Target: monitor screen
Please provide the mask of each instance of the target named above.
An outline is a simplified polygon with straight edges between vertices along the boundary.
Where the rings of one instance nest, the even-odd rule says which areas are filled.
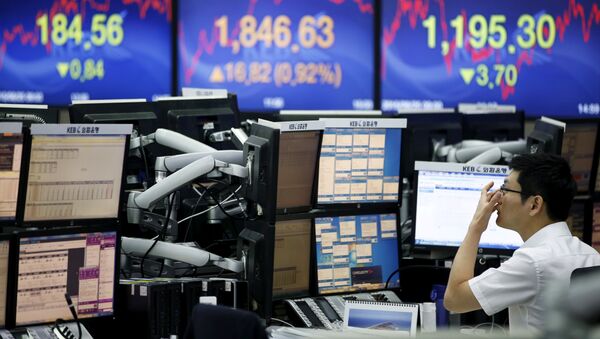
[[[277,209],[282,209],[312,207],[312,198],[315,179],[317,161],[322,130],[315,130],[313,131],[289,132],[280,133],[279,147],[277,187]]]
[[[115,284],[117,278],[118,237],[116,231],[106,231],[88,232],[79,228],[76,232],[55,234],[35,235],[23,235],[19,237],[18,263],[16,283],[16,326],[54,322],[58,317],[67,320],[73,319],[65,299],[65,293],[71,297],[79,318],[87,318],[113,315],[114,311]]]
[[[595,61],[600,59],[600,30],[597,1],[528,1],[524,2],[463,0],[459,1],[412,1],[382,0],[381,55],[381,85],[382,107],[383,111],[396,111],[401,108],[413,109],[451,107],[461,102],[475,102],[493,105],[514,105],[531,117],[545,116],[582,118],[596,116],[600,113],[600,64]]]
[[[278,298],[305,295],[309,294],[310,259],[311,253],[311,233],[312,219],[299,219],[301,220],[277,221],[275,224],[275,236],[273,272],[273,297]]]
[[[130,1],[107,1],[99,2],[42,0],[33,2],[0,2],[1,23],[0,30],[3,34],[0,40],[0,102],[13,103],[44,103],[54,105],[66,105],[75,100],[152,97],[160,95],[171,95],[172,69],[172,9],[170,0],[159,0],[150,2]]]
[[[6,327],[7,303],[8,282],[9,268],[10,241],[10,240],[5,238],[0,239],[0,328]]]
[[[373,214],[367,215],[325,217],[315,218],[315,247],[317,270],[317,287],[320,294],[384,289],[387,278],[399,267],[398,223],[396,214]],[[399,279],[390,281],[389,287],[399,287]]]
[[[573,236],[577,237],[582,241],[586,242],[586,223],[587,219],[586,212],[586,202],[581,200],[574,200],[570,209],[568,217],[566,221]]]
[[[600,202],[596,202],[593,206],[593,221],[591,239],[591,244],[596,250],[600,252]]]
[[[598,122],[568,122],[567,127],[563,136],[562,150],[561,154],[569,163],[571,167],[571,171],[577,185],[577,191],[580,193],[589,193],[590,187],[590,181],[594,156],[594,151],[596,143],[596,137],[598,126]]]
[[[317,204],[374,203],[399,202],[401,144],[402,128],[406,127],[406,119],[324,119],[326,126],[323,137],[319,162],[318,191]]]
[[[374,56],[376,41],[374,37],[375,21],[373,0],[351,1],[271,1],[231,0],[226,2],[185,0],[179,1],[178,22],[178,87],[225,88],[238,94],[241,111],[256,111],[287,109],[373,109],[375,66]]]
[[[16,220],[16,216],[18,192],[21,168],[21,163],[23,146],[22,123],[4,123],[0,122],[0,222],[5,221],[12,221]]]
[[[417,177],[414,234],[416,247],[459,247],[463,240],[480,198],[481,190],[490,181],[494,182],[493,190],[499,189],[509,172],[508,166],[486,165],[466,165],[455,163],[417,162],[415,167]],[[483,233],[479,246],[486,249],[497,250],[513,250],[521,246],[523,242],[518,233],[496,226],[496,212],[491,217],[486,231]]]
[[[56,220],[109,219],[118,217],[124,161],[128,137],[131,132],[131,125],[107,125],[50,124],[46,125],[31,125],[31,141],[26,188],[26,196],[23,222],[49,221]]]

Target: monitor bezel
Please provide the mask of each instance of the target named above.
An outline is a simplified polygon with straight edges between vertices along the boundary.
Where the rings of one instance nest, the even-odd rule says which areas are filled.
[[[316,245],[316,219],[319,218],[351,217],[370,216],[388,214],[392,214],[396,216],[396,227],[397,255],[398,267],[395,269],[400,269],[402,257],[402,246],[401,231],[402,223],[400,219],[400,214],[398,210],[390,210],[389,208],[375,211],[353,211],[349,210],[344,212],[333,210],[325,210],[317,211],[312,214],[311,239],[311,270],[310,287],[311,295],[320,296],[329,296],[344,295],[360,293],[368,293],[386,290],[385,286],[380,289],[345,291],[338,291],[326,293],[322,293],[319,289],[318,284],[318,269]],[[400,288],[401,283],[397,285],[390,286],[386,289],[391,289]],[[394,272],[392,277],[401,273]],[[400,274],[397,281],[401,281]],[[381,277],[386,280],[390,277]]]
[[[77,219],[71,218],[67,219],[45,220],[26,221],[24,218],[29,172],[29,165],[31,154],[31,149],[33,136],[30,131],[24,142],[21,171],[21,178],[19,186],[17,209],[18,226],[25,228],[30,227],[52,227],[75,226],[79,224],[109,225],[122,222],[121,217],[122,204],[125,200],[126,194],[124,190],[126,183],[126,175],[125,166],[127,160],[131,134],[125,134],[124,151],[122,163],[123,165],[121,176],[121,180],[118,205],[115,217],[105,218],[87,218]],[[93,124],[62,124],[67,125],[93,126]]]
[[[0,241],[9,241],[9,249],[7,265],[7,277],[5,294],[5,312],[4,325],[0,327],[0,329],[10,329],[11,325],[12,313],[10,312],[13,308],[13,297],[12,292],[14,285],[13,279],[16,275],[16,266],[14,263],[17,254],[16,245],[16,239],[15,234],[11,233],[7,233],[5,230],[5,233],[0,233]]]
[[[411,200],[411,212],[412,226],[410,240],[412,254],[419,255],[429,252],[430,257],[438,258],[439,256],[448,258],[454,256],[458,250],[460,246],[448,246],[428,244],[416,244],[416,227],[417,223],[416,212],[416,207],[417,203],[419,170],[415,170],[415,175],[413,179],[414,194]],[[512,249],[500,248],[481,247],[478,243],[477,254],[486,255],[484,254],[499,255],[513,255],[511,254],[521,246]],[[510,172],[510,168],[505,175],[508,176]],[[483,165],[486,166],[498,166],[500,165]],[[474,211],[476,206],[472,206]],[[466,224],[465,228],[469,226]],[[500,166],[505,167],[506,166],[502,165]]]
[[[565,135],[568,133],[570,125],[596,125],[596,135],[593,146],[592,165],[590,169],[590,173],[589,182],[586,190],[582,191],[581,192],[578,188],[577,195],[590,195],[600,193],[595,191],[596,181],[598,178],[597,172],[600,165],[599,163],[600,159],[600,148],[599,144],[600,140],[600,121],[596,119],[585,119],[566,119],[561,121],[566,123],[566,129],[563,134],[563,146],[564,144]],[[564,158],[563,149],[561,146],[561,157],[562,155]]]
[[[318,197],[319,178],[320,168],[320,163],[322,144],[320,148],[317,160],[317,168],[314,189],[314,205],[316,209],[338,211],[338,213],[349,210],[354,210],[359,214],[367,214],[372,211],[387,210],[395,208],[400,208],[402,201],[403,180],[402,165],[404,136],[406,132],[407,120],[403,118],[374,116],[359,117],[361,116],[354,117],[350,116],[348,117],[324,118],[318,119],[323,121],[332,120],[342,120],[349,121],[354,119],[367,120],[375,120],[404,121],[398,123],[403,124],[403,127],[389,127],[389,129],[400,129],[400,143],[399,147],[400,157],[398,167],[398,176],[399,180],[398,185],[398,198],[394,201],[368,202],[346,202],[320,203]],[[330,127],[326,125],[323,135],[323,137]],[[350,128],[363,128],[370,129],[373,127],[347,127]],[[374,129],[388,129],[388,127],[377,127]],[[347,128],[345,127],[332,127],[335,128]]]
[[[88,233],[92,233],[115,232],[116,239],[115,246],[115,268],[113,286],[113,309],[112,313],[93,317],[80,318],[80,321],[84,322],[102,318],[116,318],[120,313],[119,308],[120,304],[118,300],[118,290],[120,275],[121,228],[117,223],[110,225],[103,225],[83,226],[86,224],[80,224],[76,226],[57,228],[35,229],[29,230],[17,231],[12,234],[14,243],[12,247],[13,251],[13,255],[10,260],[12,267],[12,274],[9,278],[10,285],[7,292],[10,297],[10,303],[7,307],[7,313],[8,317],[7,322],[8,328],[18,328],[36,325],[52,324],[54,321],[43,322],[18,325],[16,323],[17,306],[19,253],[20,249],[20,240],[23,238]]]

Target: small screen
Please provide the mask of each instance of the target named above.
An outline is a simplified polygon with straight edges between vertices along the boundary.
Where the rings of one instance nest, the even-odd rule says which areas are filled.
[[[397,234],[397,214],[378,214],[376,215],[346,216],[315,218],[315,224],[318,292],[322,294],[383,289],[387,279],[399,266],[399,252]],[[392,280],[387,287],[399,287],[399,280]]]
[[[41,126],[32,127],[32,139],[24,217],[24,221],[35,221],[116,218],[118,213],[126,140],[127,134],[131,134],[131,125],[47,125]]]
[[[506,166],[495,166],[499,173],[479,173],[445,170],[419,170],[418,175],[416,202],[415,233],[415,245],[458,247],[462,243],[478,203],[482,189],[490,180],[494,182],[494,190],[500,188],[509,172]],[[523,241],[516,232],[502,228],[496,225],[497,214],[494,212],[484,233],[479,244],[480,248],[501,249],[515,249],[522,245]],[[466,166],[475,168],[479,166]]]
[[[572,174],[576,182],[578,192],[587,193],[589,190],[590,179],[594,154],[594,146],[596,142],[597,127],[597,123],[575,123],[568,124],[564,134],[561,155],[570,163]]]
[[[317,157],[321,131],[307,131],[305,132],[287,132],[281,133],[279,149],[279,159],[277,187],[277,209],[285,208],[304,207],[311,206],[311,199],[315,178]]]
[[[21,133],[21,123],[0,123],[0,221],[5,220],[15,220],[20,172],[23,144],[23,137]]]
[[[401,128],[331,128],[327,127],[324,131],[319,165],[318,204],[355,203],[370,203],[397,202],[399,198],[400,176]]]
[[[116,275],[117,233],[113,231],[59,235],[24,237],[19,240],[16,316],[16,326],[31,324],[54,322],[57,318],[72,319],[65,297],[65,293],[71,297],[79,318],[89,318],[114,314],[114,290]]]
[[[274,271],[273,274],[273,297],[280,297],[298,295],[308,295],[309,289],[310,247],[310,234],[312,219],[300,219],[302,220],[280,221],[276,222],[275,227]]]
[[[9,255],[10,243],[9,240],[0,240],[0,327],[5,327],[6,307],[8,278]]]

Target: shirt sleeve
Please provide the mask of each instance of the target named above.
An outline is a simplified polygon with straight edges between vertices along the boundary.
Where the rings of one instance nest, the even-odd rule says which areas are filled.
[[[491,268],[487,270],[480,275],[469,280],[469,285],[474,295],[487,315],[492,315],[512,305],[523,304],[530,302],[534,299],[538,291],[539,271],[535,261],[526,254],[517,250],[510,259],[505,262],[498,268]]]

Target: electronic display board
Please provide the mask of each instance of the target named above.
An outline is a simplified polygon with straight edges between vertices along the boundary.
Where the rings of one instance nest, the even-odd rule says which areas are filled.
[[[428,1],[382,0],[382,51],[382,111],[429,109],[455,106],[460,102],[474,102],[495,105],[515,105],[530,117],[544,116],[557,117],[590,117],[600,115],[600,12],[598,1],[572,0],[548,1],[537,0],[521,1]]]
[[[43,103],[53,105],[66,105],[75,100],[126,98],[147,98],[171,94],[172,68],[172,0],[137,1],[131,0],[100,1],[67,0],[41,1],[0,1],[0,102],[13,103]]]
[[[178,87],[222,88],[237,93],[240,109],[244,111],[278,110],[283,109],[372,109],[374,88],[374,5],[372,0],[342,1],[295,1],[269,0],[265,1],[239,0],[223,2],[182,0],[179,4],[178,41]]]

